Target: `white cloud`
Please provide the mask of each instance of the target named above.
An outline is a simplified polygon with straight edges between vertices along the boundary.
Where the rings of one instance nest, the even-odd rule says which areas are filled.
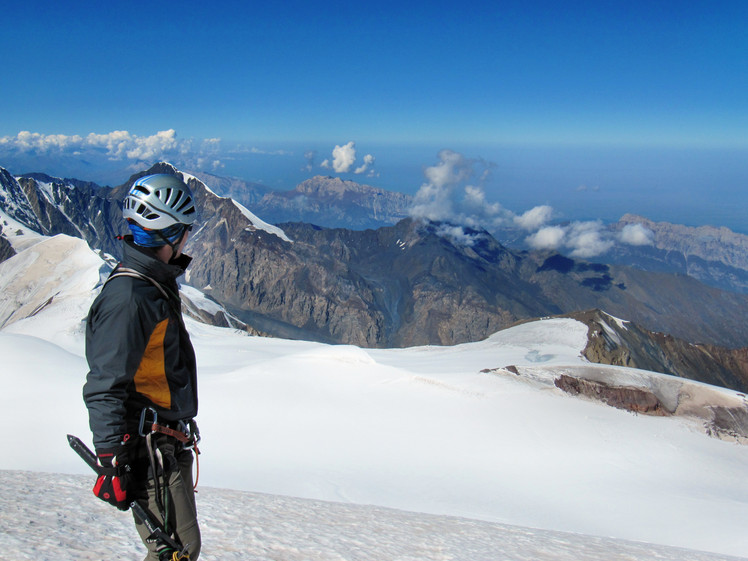
[[[654,242],[654,233],[650,229],[639,223],[625,225],[619,233],[618,238],[622,243],[638,246],[647,245],[652,245]]]
[[[550,219],[553,213],[553,208],[547,205],[541,205],[533,208],[518,216],[514,216],[514,223],[523,229],[529,231],[537,230],[546,224]]]
[[[176,137],[176,131],[172,129],[165,131],[161,131],[154,135],[147,137],[136,137],[132,139],[132,145],[126,152],[129,159],[143,160],[148,161],[158,158],[163,154],[169,154],[179,147]]]
[[[525,239],[532,249],[542,249],[559,250],[563,248],[570,250],[569,256],[585,259],[597,256],[611,249],[615,243],[614,238],[600,221],[588,221],[584,222],[576,222],[563,226],[558,225],[544,227]]]
[[[576,222],[571,225],[567,234],[567,238],[566,245],[572,249],[570,256],[581,258],[590,258],[601,254],[612,248],[615,243],[613,239],[610,239],[601,221],[591,221],[589,222]]]
[[[440,236],[450,238],[455,243],[470,247],[476,243],[478,236],[467,232],[460,226],[446,224],[442,224],[437,230],[437,234]]]
[[[366,172],[373,166],[375,160],[374,155],[368,154],[364,156],[364,164],[361,166],[355,169],[354,174],[362,174]]]
[[[475,185],[466,185],[464,189],[463,208],[475,216],[489,219],[489,221],[493,218],[505,212],[502,208],[501,204],[497,202],[491,203],[488,202],[483,188]]]
[[[5,148],[13,148],[19,151],[42,153],[56,151],[62,151],[80,148],[84,141],[82,137],[77,135],[70,136],[64,135],[47,135],[25,131],[21,131],[15,137],[11,136],[0,137],[0,144]]]
[[[370,154],[364,156],[362,165],[354,169],[354,165],[356,160],[356,146],[354,141],[350,141],[346,144],[342,145],[336,145],[332,151],[332,160],[326,159],[321,162],[320,167],[333,170],[337,173],[352,173],[360,175],[365,174],[369,177],[373,177],[377,175],[373,168],[375,160],[374,156]],[[316,152],[312,151],[307,151],[304,156],[308,163],[302,169],[308,171],[312,171]]]
[[[414,204],[411,211],[412,216],[436,221],[441,220],[450,220],[464,223],[464,219],[460,218],[460,212],[456,209],[457,203],[453,198],[453,193],[457,185],[461,182],[468,179],[472,174],[471,163],[460,154],[450,150],[441,150],[438,155],[440,161],[433,166],[427,167],[424,171],[427,182],[422,185],[414,197]],[[468,193],[468,197],[473,204],[482,195],[473,190]]]
[[[336,145],[332,153],[333,157],[332,166],[335,172],[340,173],[348,173],[356,160],[355,142],[351,141],[342,146]]]
[[[510,222],[514,216],[512,212],[504,209],[499,202],[488,203],[482,184],[487,180],[493,164],[480,160],[469,159],[454,151],[445,149],[438,153],[439,162],[424,169],[424,175],[427,180],[416,193],[410,212],[412,217],[436,221],[446,221],[475,228],[494,228]],[[477,177],[479,184],[465,184],[470,180]]]
[[[147,136],[139,136],[123,130],[118,130],[107,133],[90,133],[84,136],[80,135],[45,134],[22,131],[15,136],[0,137],[0,149],[15,154],[84,158],[94,160],[98,157],[114,161],[128,161],[132,164],[162,160],[172,161],[177,166],[188,167],[209,165],[215,170],[223,165],[217,157],[220,147],[220,138],[211,138],[196,142],[192,139],[178,139],[175,129],[169,129]]]
[[[456,152],[447,149],[440,151],[438,155],[440,162],[433,166],[428,167],[424,170],[424,174],[429,183],[440,189],[452,189],[459,183],[468,179],[473,173],[471,162],[462,155]]]
[[[563,244],[564,239],[566,235],[566,229],[560,226],[549,226],[541,229],[526,238],[526,242],[534,249],[548,249],[555,250],[560,248]]]

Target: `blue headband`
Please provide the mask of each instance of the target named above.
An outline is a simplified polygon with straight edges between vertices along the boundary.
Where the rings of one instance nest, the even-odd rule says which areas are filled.
[[[171,244],[175,244],[181,238],[186,226],[180,223],[175,224],[159,231],[155,230],[147,230],[134,222],[128,220],[128,224],[134,239],[134,243],[139,246],[152,248],[167,245],[166,240]]]

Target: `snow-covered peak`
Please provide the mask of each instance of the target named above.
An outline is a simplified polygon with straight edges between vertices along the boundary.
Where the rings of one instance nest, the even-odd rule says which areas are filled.
[[[208,193],[217,198],[230,200],[250,222],[252,226],[248,229],[262,230],[272,234],[287,242],[292,242],[282,229],[263,221],[243,205],[234,200],[229,197],[223,197],[219,195],[214,191],[203,181],[194,175],[180,171],[184,181],[188,182],[191,180],[200,184]]]
[[[6,169],[0,167],[0,213],[5,225],[12,227],[16,226],[25,229],[27,228],[37,233],[42,230],[27,197],[19,183]]]
[[[23,333],[52,340],[64,348],[77,348],[80,344],[82,322],[90,306],[94,289],[100,281],[100,270],[107,267],[102,259],[90,249],[84,240],[60,234],[53,237],[37,236],[35,244],[0,263],[0,328],[7,332]]]
[[[264,222],[245,207],[236,201],[232,199],[232,202],[251,223],[257,229],[263,230],[275,235],[285,241],[290,242],[291,241],[282,229]]]

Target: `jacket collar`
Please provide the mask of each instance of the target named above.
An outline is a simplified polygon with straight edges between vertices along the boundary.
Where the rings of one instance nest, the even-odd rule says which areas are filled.
[[[134,244],[132,236],[125,236],[123,246],[123,255],[122,264],[126,267],[136,270],[160,282],[175,282],[178,277],[185,273],[186,268],[191,263],[192,257],[183,254],[175,260],[165,263],[157,258],[151,249],[138,246]]]

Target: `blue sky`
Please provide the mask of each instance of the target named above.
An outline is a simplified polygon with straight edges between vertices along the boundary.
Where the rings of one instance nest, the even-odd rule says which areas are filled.
[[[5,75],[0,93],[0,164],[15,173],[42,171],[117,184],[124,181],[133,167],[161,157],[182,165],[253,180],[286,190],[310,175],[325,173],[414,194],[424,182],[424,168],[439,164],[439,150],[455,150],[491,173],[480,179],[488,197],[519,212],[538,204],[552,204],[561,217],[615,219],[626,210],[684,223],[719,222],[740,230],[748,171],[748,2],[597,2],[378,2],[374,4],[326,2],[210,2],[14,3],[4,8],[4,29],[0,37],[0,67]],[[355,164],[334,168],[334,146],[353,148]]]

